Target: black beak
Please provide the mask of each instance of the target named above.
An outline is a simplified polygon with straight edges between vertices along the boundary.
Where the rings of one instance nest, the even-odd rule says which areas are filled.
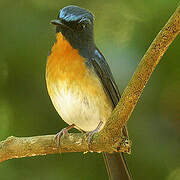
[[[72,31],[72,30],[69,26],[64,23],[63,23],[61,19],[54,19],[56,20],[51,20],[50,23],[56,26],[60,26],[64,28],[69,29]]]
[[[64,26],[64,25],[60,19],[57,19],[49,21],[52,23],[50,24],[56,25],[60,25]]]

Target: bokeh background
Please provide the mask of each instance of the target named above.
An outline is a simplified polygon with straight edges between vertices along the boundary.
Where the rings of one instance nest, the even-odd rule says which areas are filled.
[[[136,68],[140,60],[156,35],[167,21],[178,5],[179,0],[131,0],[107,1],[101,0],[97,1],[45,0],[0,0],[0,141],[11,135],[20,136],[32,136],[50,134],[54,134],[67,125],[59,117],[51,103],[47,93],[45,82],[45,69],[48,52],[53,44],[55,39],[55,27],[50,24],[50,20],[56,17],[60,8],[72,4],[87,8],[93,12],[96,18],[95,25],[95,37],[97,45],[101,50],[109,63],[121,93],[123,91]],[[173,42],[157,67],[146,87],[128,123],[129,134],[133,143],[132,150],[132,154],[127,156],[129,167],[135,180],[150,180],[155,179],[176,180],[180,180],[180,36],[178,36],[174,42]],[[91,153],[84,154],[80,153],[69,153],[65,154],[44,156],[9,160],[0,164],[0,179],[5,180],[67,180],[71,179],[76,180],[108,179],[101,154]]]

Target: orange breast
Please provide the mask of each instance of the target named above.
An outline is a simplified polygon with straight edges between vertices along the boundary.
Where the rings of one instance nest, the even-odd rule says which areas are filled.
[[[47,85],[49,90],[51,89],[51,84],[56,84],[61,81],[61,82],[65,81],[67,82],[69,87],[74,85],[75,84],[80,87],[81,90],[85,91],[89,91],[90,94],[98,95],[99,91],[99,88],[103,88],[100,86],[102,86],[99,80],[93,72],[89,70],[85,64],[85,59],[81,56],[79,54],[77,49],[73,49],[69,42],[65,39],[61,33],[58,33],[56,38],[57,40],[53,47],[52,48],[51,53],[48,58],[46,69],[46,73]],[[51,92],[49,92],[49,93],[51,97]]]
[[[72,47],[69,43],[63,36],[61,33],[58,33],[56,38],[57,40],[53,47],[52,48],[50,56],[48,57],[47,68],[47,73],[49,74],[49,78],[53,81],[55,82],[58,78],[58,80],[63,80],[68,78],[69,80],[82,79],[82,78],[85,74],[87,71],[87,70],[84,64],[84,58],[79,55],[78,50],[72,48]]]

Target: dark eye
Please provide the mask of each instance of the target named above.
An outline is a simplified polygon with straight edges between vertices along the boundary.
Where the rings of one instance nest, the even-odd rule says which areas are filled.
[[[80,31],[81,31],[86,28],[86,24],[82,23],[79,23],[77,27],[77,30]]]

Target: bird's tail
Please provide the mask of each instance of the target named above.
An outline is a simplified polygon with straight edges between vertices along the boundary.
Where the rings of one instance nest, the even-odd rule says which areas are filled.
[[[131,175],[126,163],[123,153],[116,153],[118,152],[110,154],[108,153],[103,153],[103,156],[105,163],[109,178],[109,180],[132,180]]]

